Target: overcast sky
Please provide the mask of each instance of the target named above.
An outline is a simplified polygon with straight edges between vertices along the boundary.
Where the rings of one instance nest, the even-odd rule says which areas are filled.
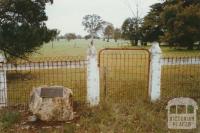
[[[47,8],[47,14],[49,19],[47,22],[47,26],[50,28],[56,28],[60,30],[61,34],[70,33],[74,33],[82,35],[88,34],[84,31],[84,27],[82,25],[82,19],[85,15],[90,14],[97,14],[101,16],[104,20],[112,23],[116,27],[121,27],[122,24],[125,19],[133,16],[133,14],[130,9],[130,5],[136,14],[136,3],[138,3],[139,7],[139,15],[142,17],[147,14],[149,10],[149,6],[155,3],[161,1],[159,0],[54,0],[54,4],[52,5],[48,5]]]

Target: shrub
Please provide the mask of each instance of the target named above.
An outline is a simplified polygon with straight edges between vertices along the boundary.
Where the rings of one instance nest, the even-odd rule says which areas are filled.
[[[20,120],[20,113],[15,111],[5,111],[7,112],[2,112],[0,117],[0,121],[2,128],[5,128],[3,129],[7,128],[11,127],[11,126]]]

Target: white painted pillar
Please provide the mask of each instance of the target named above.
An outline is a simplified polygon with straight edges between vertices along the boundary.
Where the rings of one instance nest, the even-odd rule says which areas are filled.
[[[2,67],[4,62],[5,64],[6,60],[5,60],[4,56],[0,55],[0,108],[3,107],[7,106],[7,86],[6,73],[6,69],[5,71]]]
[[[150,70],[149,87],[149,93],[151,101],[153,102],[160,99],[161,91],[161,65],[162,67],[161,60],[162,52],[159,46],[159,43],[155,42],[153,42],[152,45],[151,49],[150,47],[151,57]]]
[[[99,104],[100,100],[100,91],[99,70],[97,59],[97,52],[94,46],[95,45],[91,45],[89,49],[87,55],[88,53],[87,58],[88,62],[87,67],[87,101],[90,105],[91,106],[95,106]]]

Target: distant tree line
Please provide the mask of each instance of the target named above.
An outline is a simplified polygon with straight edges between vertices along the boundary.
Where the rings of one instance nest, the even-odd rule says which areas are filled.
[[[115,29],[113,25],[113,24],[103,20],[100,16],[96,14],[91,14],[93,15],[87,15],[83,17],[83,19],[82,23],[84,27],[85,31],[86,31],[90,34],[85,36],[85,39],[90,39],[90,38],[92,39],[91,44],[93,44],[93,39],[100,39],[103,35],[103,40],[105,41],[106,39],[108,43],[110,40],[111,39],[115,39],[116,43],[117,41],[117,40],[121,38],[121,30],[118,28]]]
[[[103,37],[104,40],[108,42],[113,38],[116,42],[120,39],[130,40],[132,45],[137,45],[139,39],[144,46],[147,42],[151,42],[155,41],[160,42],[164,42],[168,44],[172,47],[192,49],[196,48],[200,50],[200,0],[163,0],[159,3],[153,4],[148,14],[143,18],[138,17],[138,15],[126,19],[123,23],[121,27],[114,27],[114,25],[110,23],[105,21],[99,16],[95,14],[83,16],[82,26],[83,24],[85,31],[89,34],[83,37],[79,35],[72,33],[68,33],[63,36],[58,36],[60,32],[56,29],[51,29],[47,28],[46,23],[48,19],[45,10],[47,3],[53,4],[53,0],[0,0],[0,52],[4,54],[7,59],[18,58],[26,58],[29,54],[33,53],[39,49],[43,44],[53,40],[62,38],[70,41],[74,39],[88,39],[92,38],[91,44],[93,44],[93,39],[99,39]],[[53,48],[53,42],[52,45]]]
[[[116,27],[111,23],[103,20],[100,16],[95,14],[89,15],[84,15],[82,23],[85,30],[89,34],[85,36],[76,35],[75,33],[69,33],[64,35],[63,38],[67,39],[68,41],[76,39],[92,39],[91,43],[93,43],[93,39],[98,39],[102,38],[104,41],[108,42],[113,38],[116,42],[120,39],[129,40],[132,45],[137,45],[139,40],[141,41],[142,45],[146,45],[148,41],[149,42],[156,41],[160,43],[163,42],[171,47],[192,49],[196,48],[200,49],[200,0],[162,0],[162,2],[151,5],[150,10],[144,18],[140,18],[137,14],[137,16],[126,18],[120,28]]]
[[[151,9],[149,13],[142,19],[134,18],[136,17],[126,19],[123,24],[122,27],[122,36],[123,38],[131,41],[132,45],[137,45],[138,40],[141,40],[143,42],[154,42],[152,41],[163,42],[168,43],[170,46],[175,47],[184,47],[188,49],[193,49],[196,43],[198,49],[200,49],[200,0],[166,0],[161,3],[157,3],[151,6]]]

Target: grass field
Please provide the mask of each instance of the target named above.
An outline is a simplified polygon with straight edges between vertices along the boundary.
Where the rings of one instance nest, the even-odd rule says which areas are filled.
[[[34,57],[51,57],[68,56],[86,56],[88,47],[90,43],[90,40],[86,40],[82,39],[83,40],[73,40],[71,41],[63,40],[51,42],[43,45],[40,50],[36,51],[40,54],[36,54],[32,56]],[[127,41],[118,41],[116,44],[112,39],[110,42],[106,42],[101,40],[95,40],[95,47],[99,50],[103,48],[112,47],[123,47],[129,45]],[[52,44],[53,42],[53,46],[52,48]]]
[[[40,50],[37,51],[37,54],[35,54],[31,57],[36,57],[40,58],[47,57],[72,56],[86,56],[88,45],[90,44],[90,40],[86,40],[82,39],[83,40],[74,40],[69,42],[66,40],[54,41],[53,44],[53,48],[52,46],[52,42],[48,43],[43,45]],[[100,49],[112,47],[131,47],[129,42],[128,41],[124,41],[122,40],[117,42],[117,43],[112,40],[109,42],[104,41],[100,40],[95,40],[95,46],[99,52]],[[200,55],[200,51],[198,50],[194,50],[190,51],[186,50],[176,50],[173,48],[162,46],[163,54],[166,56],[170,56],[174,55],[179,56],[196,55]],[[149,49],[150,47],[151,46],[141,47]],[[133,48],[137,48],[139,47],[135,47]]]

